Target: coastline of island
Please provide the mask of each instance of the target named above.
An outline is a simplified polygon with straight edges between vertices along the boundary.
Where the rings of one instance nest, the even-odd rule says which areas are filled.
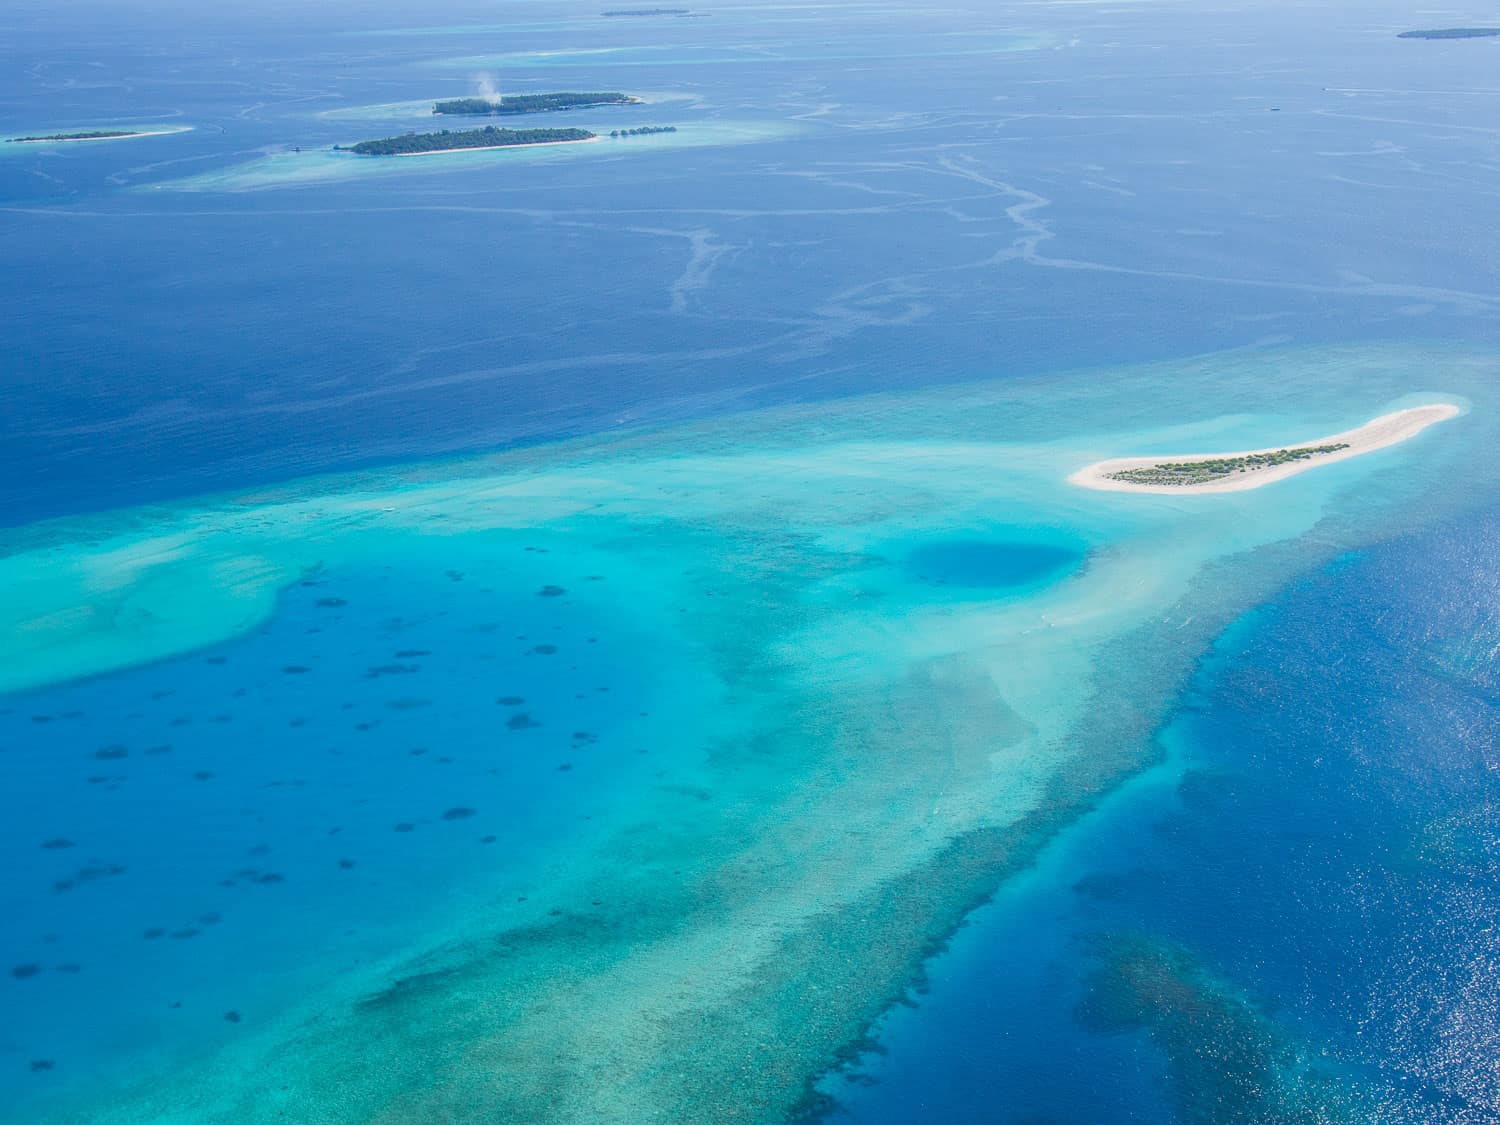
[[[1076,486],[1105,491],[1165,494],[1236,492],[1254,489],[1317,467],[1358,456],[1408,440],[1430,426],[1461,414],[1460,408],[1450,403],[1436,403],[1393,411],[1351,430],[1303,443],[1232,452],[1114,458],[1096,462],[1070,475],[1067,480]]]

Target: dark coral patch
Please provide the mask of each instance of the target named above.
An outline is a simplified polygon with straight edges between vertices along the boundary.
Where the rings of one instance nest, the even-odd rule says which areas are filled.
[[[374,666],[366,670],[364,677],[368,679],[377,679],[385,676],[414,674],[420,672],[420,666],[413,664],[394,663]]]
[[[124,874],[126,867],[115,864],[94,863],[86,865],[78,870],[69,878],[56,881],[53,885],[54,892],[60,893],[72,889],[76,886]]]
[[[447,810],[442,814],[442,819],[450,821],[465,819],[475,815],[476,810],[468,807],[455,807]]]
[[[507,728],[514,731],[528,729],[542,725],[526,713],[522,712],[511,716],[506,723]]]
[[[45,841],[40,847],[50,850],[57,850],[75,847],[74,842],[66,838],[59,837]]]
[[[496,702],[501,705],[506,706],[518,706],[525,703],[524,697],[516,696],[500,696]]]
[[[408,711],[430,706],[433,700],[419,697],[403,697],[387,701],[386,705],[388,709],[399,711]]]
[[[555,597],[564,595],[567,589],[554,585],[544,585],[538,592],[539,596],[548,597]]]
[[[38,964],[34,963],[25,963],[14,966],[9,973],[14,979],[27,979],[37,975],[42,971],[42,967]]]

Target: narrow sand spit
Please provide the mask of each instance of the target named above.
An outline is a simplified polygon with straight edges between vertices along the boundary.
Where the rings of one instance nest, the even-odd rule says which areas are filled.
[[[1068,482],[1084,487],[1109,491],[1168,494],[1229,492],[1253,489],[1326,464],[1358,456],[1405,441],[1434,424],[1458,415],[1462,411],[1452,404],[1442,403],[1404,409],[1383,415],[1355,429],[1306,442],[1254,450],[1119,458],[1096,462],[1071,475]],[[1278,465],[1243,470],[1216,480],[1184,484],[1148,484],[1112,479],[1112,474],[1130,470],[1145,469],[1168,462],[1191,463],[1305,449],[1329,445],[1346,445],[1344,449]]]

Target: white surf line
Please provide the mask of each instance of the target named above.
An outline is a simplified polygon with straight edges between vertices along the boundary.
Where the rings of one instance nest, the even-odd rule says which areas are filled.
[[[1165,494],[1236,492],[1254,489],[1320,466],[1358,456],[1408,440],[1430,426],[1462,413],[1456,405],[1441,403],[1408,408],[1380,416],[1355,429],[1306,442],[1245,451],[1118,458],[1096,462],[1070,475],[1067,481],[1078,486],[1106,491]],[[1147,469],[1163,463],[1191,463],[1305,449],[1338,444],[1347,448],[1265,468],[1250,468],[1216,480],[1187,484],[1147,484],[1115,479],[1112,475],[1125,471]]]

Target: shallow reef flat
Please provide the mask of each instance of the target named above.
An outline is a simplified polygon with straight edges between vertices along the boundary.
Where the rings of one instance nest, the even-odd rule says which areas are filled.
[[[503,68],[525,69],[747,64],[771,61],[825,61],[874,59],[935,58],[1001,54],[1049,49],[1064,45],[1054,34],[1043,32],[1014,34],[1004,33],[942,35],[922,41],[927,45],[915,46],[910,36],[876,35],[825,43],[815,47],[793,42],[778,44],[764,42],[722,43],[699,46],[667,44],[517,51],[439,59],[428,65],[446,69]]]
[[[164,1044],[128,1077],[36,1107],[36,1119],[109,1122],[780,1121],[820,1107],[814,1081],[856,1051],[873,1022],[919,978],[924,959],[1054,833],[1157,754],[1153,737],[1194,663],[1226,623],[1328,557],[1462,507],[1465,481],[1492,486],[1497,470],[1477,453],[1497,438],[1492,388],[1500,358],[1455,350],[1385,347],[1249,353],[842,401],[456,462],[292,483],[259,493],[45,524],[6,533],[0,567],[0,688],[23,693],[235,641],[275,620],[286,591],[316,572],[353,572],[436,553],[473,580],[494,551],[547,543],[536,595],[567,597],[579,572],[598,578],[589,604],[659,638],[662,677],[692,666],[675,708],[642,720],[642,735],[682,749],[666,766],[644,767],[578,831],[494,874],[497,889],[525,875],[531,894],[472,894],[398,953],[340,970],[226,1044]],[[1287,432],[1328,433],[1436,394],[1466,403],[1467,414],[1409,442],[1259,490],[1190,501],[1079,490],[1066,480],[1079,466],[1128,450],[1261,447]]]
[[[449,90],[427,98],[396,102],[343,106],[309,113],[310,117],[321,120],[340,122],[418,121],[431,124],[435,119],[433,109],[436,102],[463,95]],[[680,91],[654,91],[640,92],[632,90],[631,94],[647,106],[670,106],[674,109],[681,109],[699,104],[702,98],[692,93]]]
[[[747,120],[734,122],[718,121],[681,126],[678,131],[641,137],[610,139],[608,124],[578,123],[602,134],[602,143],[582,145],[531,145],[446,152],[434,160],[369,160],[349,151],[333,151],[325,148],[275,152],[228,168],[142,187],[142,191],[202,192],[237,192],[299,187],[373,177],[419,173],[496,170],[512,162],[526,162],[576,158],[584,154],[599,157],[648,154],[658,150],[755,143],[783,139],[803,131],[797,123]],[[394,103],[392,116],[399,116],[403,103]],[[374,112],[371,119],[386,119]],[[426,116],[432,121],[429,102]],[[377,112],[385,107],[369,107]]]

